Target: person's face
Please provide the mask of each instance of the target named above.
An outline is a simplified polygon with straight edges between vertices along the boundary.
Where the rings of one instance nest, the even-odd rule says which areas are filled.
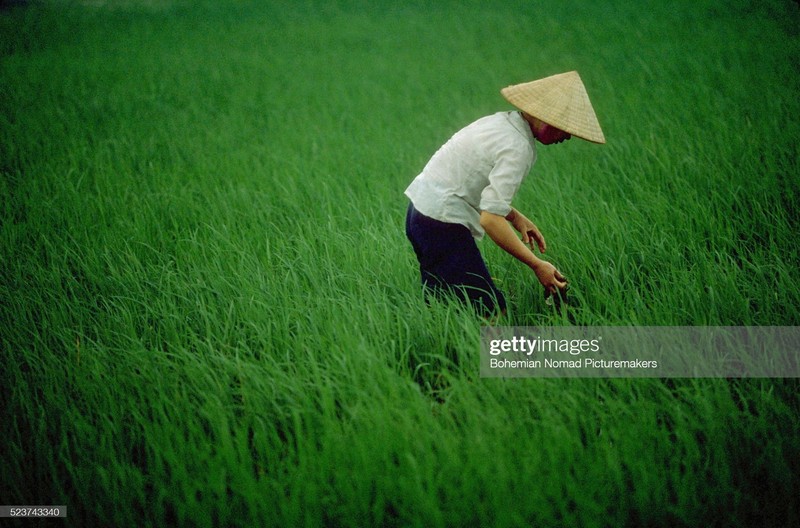
[[[554,127],[548,124],[544,124],[537,138],[542,144],[547,145],[560,143],[571,138],[570,134],[560,129]]]
[[[528,115],[526,115],[526,119],[529,123],[534,137],[541,143],[545,145],[560,143],[571,138],[571,134],[548,124],[538,119]]]

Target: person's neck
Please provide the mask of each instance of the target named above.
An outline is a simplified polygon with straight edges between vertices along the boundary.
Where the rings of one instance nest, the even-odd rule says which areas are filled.
[[[529,127],[534,137],[538,140],[538,135],[537,131],[539,126],[540,120],[528,114],[523,111],[520,111],[521,116],[525,120]]]

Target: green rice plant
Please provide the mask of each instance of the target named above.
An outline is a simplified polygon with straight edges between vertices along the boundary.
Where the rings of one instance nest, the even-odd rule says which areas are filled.
[[[6,359],[0,392],[3,473],[0,477],[0,504],[67,504],[69,525],[162,526],[338,526],[569,525],[596,526],[789,526],[797,524],[799,398],[795,379],[482,379],[477,372],[481,319],[457,302],[423,302],[413,251],[404,237],[405,187],[449,134],[483,114],[507,109],[498,88],[561,71],[579,69],[609,141],[603,148],[575,141],[542,149],[514,204],[543,229],[550,259],[571,279],[571,304],[563,312],[546,305],[536,278],[487,240],[480,246],[511,307],[503,325],[798,325],[798,229],[798,9],[790,2],[565,3],[553,2],[295,2],[51,2],[0,6],[0,345]]]

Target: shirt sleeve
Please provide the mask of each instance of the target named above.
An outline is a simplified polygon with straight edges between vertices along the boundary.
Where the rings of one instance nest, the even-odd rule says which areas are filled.
[[[518,144],[505,147],[499,150],[494,164],[488,176],[489,184],[482,190],[480,202],[480,210],[496,214],[504,217],[510,213],[512,200],[519,188],[524,178],[530,170],[533,162],[532,156],[527,146]]]

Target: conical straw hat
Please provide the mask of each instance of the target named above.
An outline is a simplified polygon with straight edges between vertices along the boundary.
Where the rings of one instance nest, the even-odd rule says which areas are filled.
[[[585,88],[577,71],[571,71],[530,82],[509,86],[501,90],[502,95],[513,105],[532,116],[573,135],[595,143],[605,143],[605,139]]]

